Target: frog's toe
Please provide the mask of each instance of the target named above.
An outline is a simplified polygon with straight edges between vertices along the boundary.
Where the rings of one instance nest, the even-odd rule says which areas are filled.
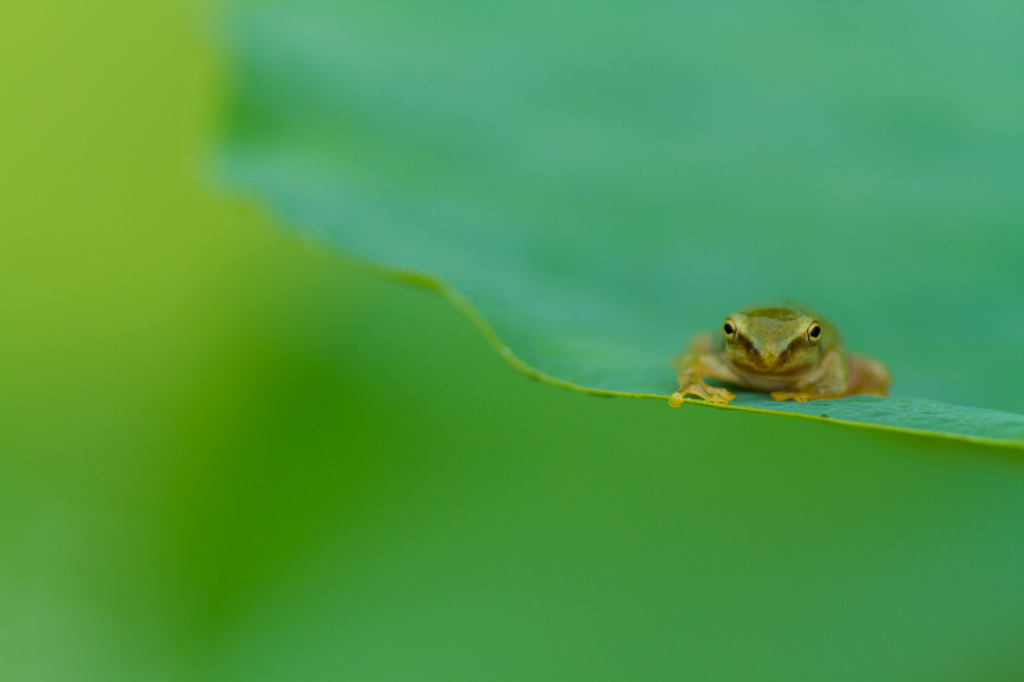
[[[779,401],[793,400],[797,402],[805,402],[811,399],[811,395],[804,392],[787,392],[777,391],[771,393],[771,396],[774,400]]]
[[[711,398],[714,402],[722,404],[728,404],[728,402],[735,399],[735,395],[726,389],[724,388],[707,386],[706,390],[711,394]]]
[[[692,395],[703,399],[707,401],[713,401],[712,397],[701,383],[692,383],[680,388],[673,396],[679,396],[679,402],[682,403],[682,397],[688,395]]]
[[[682,387],[671,396],[669,400],[669,404],[674,407],[680,406],[683,402],[685,395],[692,395],[700,398],[706,401],[718,404],[726,404],[735,397],[727,390],[695,382]]]

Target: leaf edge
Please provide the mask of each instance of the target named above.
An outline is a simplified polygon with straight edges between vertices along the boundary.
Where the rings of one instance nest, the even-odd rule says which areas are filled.
[[[356,270],[372,276],[425,289],[437,294],[450,303],[471,322],[495,351],[516,371],[534,380],[561,388],[599,397],[622,397],[667,400],[671,396],[651,393],[636,393],[589,388],[547,374],[531,366],[515,355],[514,351],[504,342],[482,313],[457,289],[441,277],[428,271],[395,265],[354,254],[331,243],[330,251]],[[895,426],[738,405],[723,405],[686,397],[684,403],[706,407],[805,419],[818,422],[928,438],[936,438],[1010,450],[1024,450],[1024,442],[1013,440]],[[323,243],[311,238],[318,246]]]

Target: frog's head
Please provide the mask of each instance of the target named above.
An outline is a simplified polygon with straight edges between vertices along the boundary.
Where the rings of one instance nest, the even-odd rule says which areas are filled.
[[[824,333],[821,325],[814,317],[785,308],[761,308],[744,312],[735,312],[725,320],[722,329],[725,339],[726,356],[731,365],[743,371],[761,374],[783,374],[798,373],[816,364],[820,359],[823,350],[821,341]]]

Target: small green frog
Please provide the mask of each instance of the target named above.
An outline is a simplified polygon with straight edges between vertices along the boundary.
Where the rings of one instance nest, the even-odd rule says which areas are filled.
[[[669,404],[674,407],[682,405],[684,396],[693,395],[718,404],[726,404],[736,397],[727,389],[707,385],[702,377],[709,377],[744,388],[770,393],[775,400],[794,400],[800,402],[859,394],[886,396],[892,377],[883,363],[873,358],[846,353],[837,327],[808,307],[785,300],[779,303],[751,305],[728,316],[716,341],[712,334],[704,333],[691,340],[688,351],[677,359],[679,389],[670,397]]]

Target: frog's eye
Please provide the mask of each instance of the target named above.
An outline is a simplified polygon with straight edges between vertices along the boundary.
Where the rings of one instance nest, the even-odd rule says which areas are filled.
[[[724,325],[723,329],[726,336],[730,340],[734,338],[736,333],[736,328],[732,320],[727,320]]]
[[[807,333],[808,340],[813,344],[817,343],[820,339],[821,333],[821,328],[819,324],[815,322],[811,324],[808,328]]]

